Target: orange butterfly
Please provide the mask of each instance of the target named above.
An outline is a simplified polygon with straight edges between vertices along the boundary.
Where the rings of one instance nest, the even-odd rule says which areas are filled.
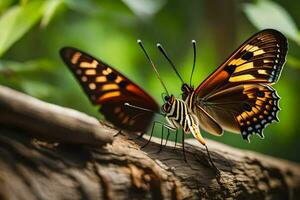
[[[277,115],[279,111],[278,102],[280,98],[275,90],[272,86],[279,79],[285,60],[287,52],[287,40],[283,34],[278,31],[271,29],[266,29],[252,36],[230,55],[228,59],[219,67],[204,81],[195,89],[190,85],[183,82],[181,90],[183,91],[182,97],[192,111],[197,116],[201,128],[214,135],[222,135],[223,130],[242,134],[243,139],[249,140],[249,136],[253,134],[257,134],[263,139],[263,130],[266,126],[274,121],[279,121]],[[182,80],[174,65],[170,60],[161,46],[158,43],[158,47],[168,60],[179,77]],[[196,55],[195,42],[194,44],[194,64]]]
[[[219,67],[202,83],[195,89],[190,85],[183,83],[182,88],[182,97],[190,109],[197,117],[201,128],[215,135],[222,135],[224,129],[232,132],[241,133],[244,139],[248,139],[251,134],[256,133],[263,138],[263,129],[274,120],[278,121],[277,115],[279,110],[278,104],[279,98],[275,90],[271,87],[279,78],[284,63],[287,52],[287,41],[283,34],[275,30],[270,29],[266,29],[254,35],[244,43]],[[159,111],[159,106],[152,97],[131,81],[110,66],[101,61],[94,58],[83,52],[71,47],[65,47],[60,52],[62,58],[80,82],[83,88],[93,103],[101,106],[100,110],[107,119],[118,128],[130,131],[145,132],[152,121],[155,113]],[[173,64],[167,56],[161,46],[160,48],[165,56],[172,65],[177,74],[181,78]],[[127,104],[140,109],[130,109],[126,108]],[[141,108],[147,110],[146,112],[141,112]],[[183,113],[176,113],[177,117]]]

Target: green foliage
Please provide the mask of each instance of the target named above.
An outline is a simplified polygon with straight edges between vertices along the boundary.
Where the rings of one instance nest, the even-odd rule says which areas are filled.
[[[278,4],[272,1],[266,0],[260,0],[253,4],[248,3],[244,5],[244,10],[247,16],[254,26],[255,26],[259,29],[271,28],[276,29],[282,32],[291,39],[298,43],[299,46],[300,44],[300,33],[295,23],[287,11],[282,7]]]
[[[10,8],[1,16],[0,21],[0,58],[5,51],[19,39],[39,20],[43,13],[43,9],[44,1],[40,0],[41,1],[35,0],[37,1],[31,1],[24,5],[17,5]]]
[[[156,13],[160,10],[165,3],[167,1],[163,0],[122,0],[134,13],[140,17],[144,18],[153,16]]]
[[[41,25],[43,28],[47,26],[52,18],[54,17],[54,15],[58,8],[64,4],[64,0],[53,0],[51,1],[47,1],[45,4],[45,11],[43,17],[41,21]]]
[[[300,69],[300,59],[296,57],[292,56],[288,56],[288,58],[287,62],[288,66],[295,68]]]
[[[281,98],[280,105],[282,110],[279,114],[280,123],[275,123],[266,128],[265,133],[266,139],[262,141],[256,136],[251,137],[251,145],[242,140],[240,135],[226,133],[221,137],[216,137],[203,133],[204,137],[208,137],[237,147],[254,150],[294,160],[300,161],[300,157],[295,154],[300,148],[298,144],[300,128],[298,126],[299,100],[300,70],[299,31],[296,24],[300,21],[300,15],[298,11],[299,3],[293,0],[287,0],[283,2],[259,0],[244,4],[239,1],[204,1],[189,1],[189,3],[179,0],[124,0],[120,1],[102,0],[0,0],[0,84],[12,87],[49,102],[77,109],[102,119],[102,115],[97,112],[98,108],[91,105],[89,101],[67,68],[60,59],[58,53],[59,49],[64,46],[73,46],[88,52],[110,64],[123,73],[151,94],[158,102],[162,103],[161,94],[163,90],[146,59],[136,43],[136,39],[142,39],[150,55],[156,64],[163,80],[170,91],[179,97],[181,83],[163,57],[156,49],[155,42],[161,42],[176,65],[185,80],[189,80],[193,58],[191,40],[196,38],[198,49],[197,66],[192,80],[195,87],[205,78],[242,42],[254,33],[263,28],[275,28],[283,32],[289,39],[289,55],[280,80],[275,86]],[[161,130],[158,126],[154,134],[160,136]]]

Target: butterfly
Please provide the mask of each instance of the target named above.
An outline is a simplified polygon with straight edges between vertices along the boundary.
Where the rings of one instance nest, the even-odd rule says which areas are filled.
[[[286,58],[288,46],[287,40],[283,34],[276,30],[270,29],[265,29],[255,34],[246,41],[235,51],[210,75],[195,89],[191,84],[183,83],[181,88],[182,92],[182,98],[188,105],[188,106],[197,117],[201,128],[214,135],[221,136],[224,130],[235,133],[240,133],[243,139],[249,140],[250,135],[257,134],[264,139],[263,131],[265,127],[275,121],[279,121],[277,115],[280,109],[278,103],[280,98],[272,85],[278,81]],[[174,65],[170,60],[161,46],[157,45],[170,63],[181,80],[182,80]],[[196,55],[195,44],[194,46],[194,64]]]
[[[75,48],[69,47],[65,47],[60,50],[61,57],[80,83],[83,89],[88,96],[91,102],[95,105],[99,105],[101,106],[99,111],[105,116],[106,120],[112,123],[116,127],[122,130],[133,132],[145,132],[150,124],[151,124],[155,113],[159,111],[159,107],[155,100],[141,88],[112,67],[104,62],[91,56],[88,54]],[[154,112],[143,111],[139,109],[127,108],[125,104],[129,104],[144,108]]]

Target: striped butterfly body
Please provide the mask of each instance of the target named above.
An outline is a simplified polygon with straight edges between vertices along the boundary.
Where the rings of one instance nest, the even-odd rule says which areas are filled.
[[[277,82],[280,76],[287,52],[287,41],[284,35],[277,31],[270,29],[266,29],[252,36],[244,43],[218,68],[203,82],[195,89],[191,85],[185,84],[182,85],[183,99],[188,105],[188,106],[197,117],[201,128],[214,135],[222,135],[224,129],[231,132],[240,133],[244,139],[249,140],[249,135],[256,134],[263,138],[263,131],[265,127],[274,121],[279,121],[277,117],[279,110],[278,104],[279,98],[275,90],[271,85]]]
[[[169,125],[163,124],[162,128],[167,128],[170,130],[176,131],[176,139],[177,137],[177,132],[180,128],[186,133],[192,133],[194,137],[198,139],[206,148],[210,163],[216,169],[217,169],[212,161],[208,150],[204,140],[201,136],[199,126],[199,122],[197,118],[193,113],[186,103],[186,102],[180,99],[175,98],[174,95],[170,95],[158,72],[156,67],[146,51],[140,39],[138,43],[143,51],[148,60],[151,64],[158,79],[166,92],[166,96],[164,96],[165,103],[162,106],[163,114],[167,121]],[[182,134],[182,147],[183,151],[184,159],[187,162],[184,145],[184,134]],[[152,132],[150,138],[151,140]],[[168,135],[167,137],[166,141],[168,139]],[[178,141],[175,141],[175,145],[176,143]],[[161,143],[162,145],[162,140]]]
[[[179,99],[177,99],[172,95],[170,96],[166,96],[165,98],[166,102],[162,107],[162,109],[165,114],[166,119],[169,124],[172,128],[177,130],[181,128],[182,128],[185,133],[192,133],[194,137],[198,139],[205,146],[205,142],[200,133],[199,124],[197,117],[190,109],[187,104],[183,100]]]
[[[217,171],[215,172],[219,172],[218,168],[215,166],[213,161],[212,160],[205,141],[201,134],[199,126],[199,121],[197,117],[188,106],[188,104],[184,101],[180,99],[175,98],[173,95],[166,95],[165,98],[165,102],[162,107],[163,112],[165,113],[165,117],[170,126],[171,130],[176,130],[176,134],[177,134],[177,130],[181,129],[185,132],[182,134],[182,146],[183,154],[185,162],[187,162],[184,145],[184,138],[185,138],[184,133],[186,134],[192,133],[192,134],[201,144],[205,146],[210,164]]]
[[[145,132],[152,122],[155,112],[159,111],[159,107],[155,100],[142,89],[109,65],[100,60],[93,57],[86,53],[71,47],[66,47],[60,50],[60,55],[65,63],[73,73],[79,82],[92,103],[96,105],[100,105],[101,107],[99,111],[104,115],[106,119],[119,129],[136,132]],[[142,110],[134,109],[126,107],[126,103],[141,107],[152,111],[154,112],[147,112]]]

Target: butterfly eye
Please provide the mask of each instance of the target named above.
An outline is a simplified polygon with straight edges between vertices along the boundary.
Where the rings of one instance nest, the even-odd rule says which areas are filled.
[[[186,85],[184,83],[181,88],[181,91],[184,92],[186,91]]]
[[[165,101],[169,101],[170,97],[171,96],[165,96],[164,99]]]

